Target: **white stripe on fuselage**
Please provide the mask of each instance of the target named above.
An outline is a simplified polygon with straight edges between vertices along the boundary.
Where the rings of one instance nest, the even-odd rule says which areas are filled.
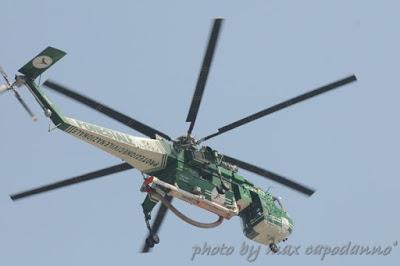
[[[130,136],[130,135],[95,125],[85,122],[70,118],[64,118],[69,125],[69,126],[65,131],[70,134],[109,153],[118,157],[132,165],[134,167],[143,172],[151,172],[162,169],[166,167],[166,159],[168,152],[160,140],[150,139]]]

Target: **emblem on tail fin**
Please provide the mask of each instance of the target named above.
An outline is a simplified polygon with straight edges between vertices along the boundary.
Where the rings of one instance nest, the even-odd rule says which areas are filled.
[[[43,69],[49,67],[52,63],[53,62],[52,58],[46,55],[42,55],[44,56],[39,56],[35,58],[32,60],[32,64],[35,68],[39,69]]]

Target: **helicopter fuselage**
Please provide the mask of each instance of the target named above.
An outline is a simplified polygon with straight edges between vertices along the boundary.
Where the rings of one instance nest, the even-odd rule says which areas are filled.
[[[161,138],[153,139],[132,136],[127,134],[68,117],[63,117],[63,123],[59,124],[58,128],[125,161],[146,175],[156,177],[150,184],[153,188],[162,194],[168,194],[201,208],[228,219],[234,216],[238,216],[242,218],[244,232],[247,237],[261,244],[277,243],[287,238],[293,229],[293,222],[287,213],[271,194],[255,186],[250,182],[238,174],[234,166],[222,162],[222,156],[215,151],[208,147],[198,148],[192,145],[187,146],[181,145],[177,142],[172,145]],[[148,195],[142,205],[145,213],[150,213],[159,200]]]

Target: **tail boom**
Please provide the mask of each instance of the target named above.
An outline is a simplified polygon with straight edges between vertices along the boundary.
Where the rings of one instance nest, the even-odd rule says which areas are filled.
[[[72,118],[64,117],[65,123],[62,128],[63,131],[98,148],[119,158],[128,163],[140,171],[146,173],[148,173],[164,169],[167,164],[168,155],[170,154],[170,146],[162,140],[158,140],[131,136],[127,134],[95,125]]]
[[[66,53],[52,47],[48,47],[19,70],[23,75],[17,77],[17,81],[25,84],[31,92],[44,111],[46,116],[49,117],[57,128],[73,136],[107,152],[125,161],[140,171],[146,173],[154,172],[165,168],[167,164],[167,160],[171,150],[170,145],[162,140],[134,137],[124,133],[105,128],[75,119],[63,116],[57,108],[48,98],[34,80],[46,70],[65,55]]]

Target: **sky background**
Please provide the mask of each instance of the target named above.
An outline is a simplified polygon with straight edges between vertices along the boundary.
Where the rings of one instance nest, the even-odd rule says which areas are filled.
[[[194,132],[195,136],[202,137],[235,120],[304,92],[355,73],[360,81],[284,110],[210,140],[207,144],[224,153],[269,169],[315,188],[317,192],[310,198],[247,172],[240,172],[256,184],[283,198],[285,205],[295,222],[295,229],[287,244],[303,246],[299,256],[268,256],[262,251],[252,265],[339,265],[397,265],[400,258],[400,247],[392,244],[400,239],[398,202],[399,180],[400,131],[399,120],[400,18],[398,1],[320,1],[312,0],[290,1],[283,0],[255,1],[31,1],[2,0],[0,5],[1,17],[0,63],[11,76],[24,64],[50,44],[69,53],[42,77],[42,81],[50,78],[103,102],[174,137],[182,135],[189,127],[185,122],[213,17],[225,17],[225,21]],[[184,223],[169,213],[160,233],[161,242],[152,253],[144,255],[138,252],[147,233],[140,204],[146,196],[138,191],[143,179],[138,171],[131,171],[12,203],[8,194],[119,163],[117,159],[59,131],[47,132],[49,122],[26,89],[20,91],[41,120],[33,124],[11,93],[0,97],[1,166],[0,185],[0,265],[14,266],[21,265],[149,265],[164,264],[185,265],[250,264],[238,251],[242,243],[253,244],[242,235],[241,220],[236,217],[211,230],[199,229]],[[342,246],[350,242],[361,245],[393,247],[389,256],[328,256],[321,262],[321,256],[306,256],[303,251],[310,245]],[[49,93],[49,97],[58,105],[65,115],[135,135],[140,134],[92,110],[61,96]],[[194,246],[206,243],[213,247],[223,244],[236,248],[232,256],[199,256],[191,261]],[[176,201],[178,206],[194,217],[205,221],[214,219],[213,215]]]

